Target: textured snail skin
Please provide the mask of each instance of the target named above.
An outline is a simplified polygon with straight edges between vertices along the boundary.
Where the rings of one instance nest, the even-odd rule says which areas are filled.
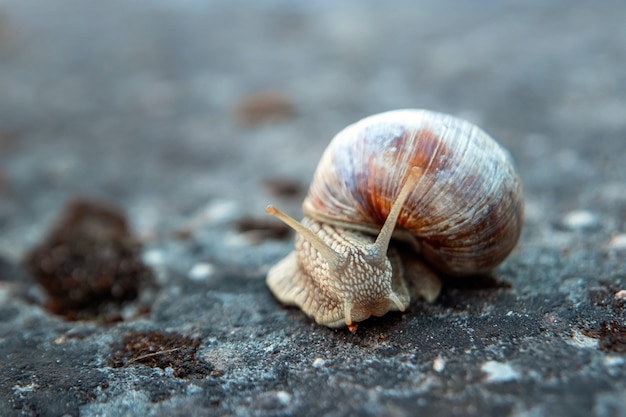
[[[405,310],[410,300],[408,287],[421,288],[412,294],[434,300],[441,286],[436,277],[437,272],[461,277],[487,273],[500,264],[514,248],[521,233],[523,222],[523,204],[520,181],[514,170],[510,155],[482,130],[470,123],[449,115],[423,110],[396,110],[368,117],[340,131],[328,146],[319,163],[303,207],[305,216],[301,224],[319,237],[338,254],[353,253],[347,257],[356,265],[349,268],[329,268],[329,263],[310,242],[310,238],[298,232],[294,251],[269,271],[267,283],[277,298],[285,304],[296,305],[319,323],[332,327],[347,326],[356,329],[354,324],[372,315],[380,316],[391,310]],[[416,252],[400,255],[390,246],[386,265],[380,264],[380,270],[367,263],[366,247],[374,242],[403,187],[408,187],[399,205],[394,237],[410,242]]]

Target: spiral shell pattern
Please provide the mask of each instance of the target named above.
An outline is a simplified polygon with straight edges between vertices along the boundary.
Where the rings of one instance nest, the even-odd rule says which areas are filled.
[[[404,206],[395,229],[404,229],[414,236],[422,256],[439,271],[458,276],[479,274],[493,269],[507,257],[518,241],[523,226],[523,203],[520,180],[515,171],[509,153],[481,129],[468,122],[449,115],[423,110],[397,110],[368,117],[346,128],[337,134],[323,154],[303,206],[304,214],[319,220],[376,233],[384,222],[397,195],[410,169],[415,166],[421,169],[421,177]]]

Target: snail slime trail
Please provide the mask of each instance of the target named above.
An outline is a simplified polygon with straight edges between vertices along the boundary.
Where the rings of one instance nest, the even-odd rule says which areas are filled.
[[[521,234],[523,219],[522,187],[508,152],[477,126],[449,115],[423,110],[408,109],[391,111],[367,117],[347,127],[336,135],[322,155],[303,205],[304,218],[299,222],[270,205],[266,211],[296,230],[295,250],[268,271],[267,284],[278,300],[287,305],[298,306],[318,323],[331,327],[347,326],[354,332],[358,323],[372,316],[381,316],[390,311],[404,311],[409,305],[411,296],[435,300],[441,288],[438,272],[462,278],[492,271],[511,253]],[[394,248],[392,238],[412,243],[415,253],[400,252]],[[408,282],[413,289],[409,295]]]

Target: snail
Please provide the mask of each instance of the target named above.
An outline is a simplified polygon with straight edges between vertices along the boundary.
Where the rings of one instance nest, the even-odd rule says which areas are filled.
[[[515,171],[510,154],[485,132],[471,123],[449,115],[425,110],[406,109],[386,112],[367,117],[345,128],[335,136],[324,152],[302,206],[304,217],[301,223],[271,205],[265,210],[296,231],[295,250],[268,271],[267,284],[277,299],[284,304],[298,306],[318,323],[330,327],[346,326],[354,333],[358,323],[372,316],[381,316],[390,311],[406,311],[412,295],[434,302],[441,289],[440,275],[470,277],[491,272],[510,254],[519,239],[523,223],[523,203],[520,180]]]

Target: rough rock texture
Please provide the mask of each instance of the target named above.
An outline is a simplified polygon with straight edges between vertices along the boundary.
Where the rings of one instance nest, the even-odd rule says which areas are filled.
[[[626,415],[626,115],[626,31],[624,2],[544,1],[503,2],[408,1],[263,1],[247,2],[175,0],[86,2],[77,0],[0,0],[0,416],[154,416],[257,415],[622,416]],[[270,202],[296,215],[316,163],[329,139],[345,125],[374,112],[403,107],[429,108],[467,118],[487,130],[512,152],[523,181],[527,205],[525,230],[517,249],[497,272],[495,283],[450,282],[434,305],[415,301],[406,313],[365,321],[356,334],[315,326],[300,311],[278,305],[263,283],[266,270],[292,248],[280,225],[267,223],[262,210]],[[23,262],[28,253],[43,242],[68,201],[78,197],[97,199],[122,209],[158,285],[121,304],[118,321],[91,319],[68,321],[45,308],[50,298]]]

